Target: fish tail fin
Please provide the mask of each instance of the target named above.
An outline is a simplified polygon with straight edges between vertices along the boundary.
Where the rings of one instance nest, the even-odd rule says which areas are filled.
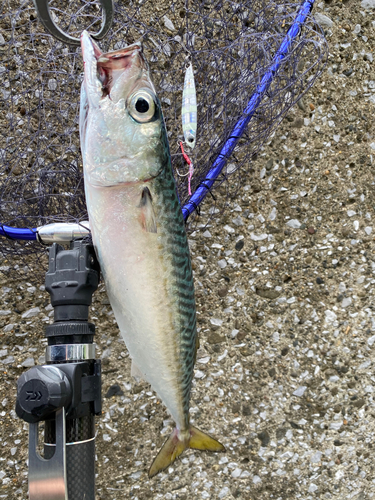
[[[225,451],[225,447],[221,443],[193,426],[189,426],[189,429],[185,431],[179,431],[176,427],[162,447],[153,462],[149,471],[149,477],[152,477],[164,470],[174,462],[176,458],[180,456],[183,452],[185,450],[189,448],[217,452]]]
[[[215,452],[221,452],[225,451],[225,447],[218,441],[207,434],[192,426],[189,427],[190,434],[189,447],[193,449],[201,450],[205,450]]]

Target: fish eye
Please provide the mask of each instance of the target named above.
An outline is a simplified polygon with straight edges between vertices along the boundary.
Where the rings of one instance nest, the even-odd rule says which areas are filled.
[[[128,111],[132,118],[138,122],[143,123],[149,122],[154,118],[156,110],[155,97],[150,91],[146,90],[140,90],[133,93],[130,97],[128,101]]]

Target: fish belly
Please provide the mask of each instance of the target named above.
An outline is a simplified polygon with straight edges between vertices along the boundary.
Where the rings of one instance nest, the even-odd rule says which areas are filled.
[[[157,222],[157,232],[147,232],[141,222],[139,200],[144,184],[131,187],[120,186],[108,188],[87,187],[86,193],[90,224],[96,249],[112,307],[119,327],[133,361],[170,411],[178,428],[186,428],[188,420],[188,409],[194,360],[196,335],[194,294],[188,248],[176,249],[176,240],[171,232],[173,228],[173,213],[169,213],[155,186],[150,185]],[[191,286],[187,284],[186,275],[190,273]]]

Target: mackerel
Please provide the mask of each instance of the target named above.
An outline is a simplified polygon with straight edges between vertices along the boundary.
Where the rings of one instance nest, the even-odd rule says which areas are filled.
[[[155,459],[148,473],[153,476],[170,465],[187,448],[222,452],[225,448],[219,442],[189,424],[189,402],[197,345],[196,314],[192,269],[184,223],[172,170],[169,148],[161,107],[149,74],[148,66],[139,43],[104,54],[85,31],[81,38],[84,66],[84,79],[81,92],[80,125],[81,148],[83,159],[86,201],[93,241],[114,314],[133,362],[132,372],[139,374],[149,382],[168,409],[177,425]]]

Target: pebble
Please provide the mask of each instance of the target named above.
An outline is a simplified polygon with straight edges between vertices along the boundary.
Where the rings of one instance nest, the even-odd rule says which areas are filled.
[[[317,451],[311,456],[310,460],[312,464],[313,463],[319,463],[321,461],[322,453],[323,452]]]
[[[57,81],[54,79],[49,79],[48,82],[48,89],[52,91],[55,91],[57,88]]]
[[[303,396],[305,391],[307,388],[307,386],[301,386],[297,388],[293,393],[294,396],[301,397]]]
[[[325,313],[325,318],[327,322],[333,322],[337,320],[337,316],[334,312],[330,310],[326,310]]]
[[[361,3],[361,7],[365,9],[375,9],[375,0],[362,0]]]
[[[262,447],[266,447],[269,445],[270,441],[270,435],[268,431],[267,430],[263,430],[265,431],[261,431],[258,435],[258,438],[261,442]]]
[[[334,24],[332,20],[327,16],[318,12],[319,13],[315,13],[314,16],[315,20],[324,28],[331,28],[333,25]]]
[[[228,294],[228,290],[229,290],[227,286],[226,286],[219,288],[218,293],[218,294],[220,297],[224,297]]]
[[[24,367],[28,367],[26,368],[30,367],[35,366],[35,361],[33,357],[30,357],[28,358],[20,364]]]
[[[40,309],[39,307],[35,307],[28,310],[22,314],[22,318],[26,319],[31,318],[36,316],[40,313]]]
[[[296,219],[290,219],[286,224],[287,226],[295,229],[299,229],[301,227],[301,223]]]
[[[123,390],[121,388],[118,384],[114,384],[108,389],[105,395],[105,398],[110,398],[114,396],[123,396],[124,394]]]
[[[223,320],[222,320],[218,318],[211,318],[210,321],[211,324],[215,326],[221,327],[223,323]]]
[[[341,307],[345,308],[349,306],[350,304],[351,306],[352,300],[350,297],[347,297],[343,299],[341,303]]]
[[[165,15],[164,14],[163,19],[165,27],[171,31],[175,31],[176,30],[174,25],[172,21]]]
[[[244,241],[243,239],[239,241],[235,244],[235,249],[238,251],[242,250],[242,249],[244,246]]]
[[[277,215],[277,211],[276,207],[273,207],[268,217],[268,220],[273,221],[275,220]]]
[[[212,332],[208,335],[207,340],[207,342],[210,344],[216,344],[221,343],[225,341],[225,337],[216,332]]]

